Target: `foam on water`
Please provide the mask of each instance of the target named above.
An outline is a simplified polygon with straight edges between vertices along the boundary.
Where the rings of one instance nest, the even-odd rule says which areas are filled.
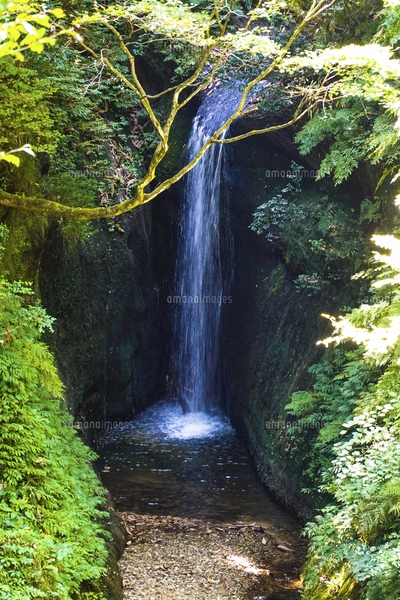
[[[212,438],[218,434],[225,433],[231,429],[229,424],[226,419],[218,415],[211,415],[203,412],[199,412],[184,414],[177,414],[174,411],[166,421],[166,425],[165,432],[169,438],[174,439],[188,440],[189,439]]]
[[[99,442],[99,446],[114,440],[130,439],[133,435],[135,439],[143,438],[151,438],[155,443],[172,441],[183,442],[201,442],[205,440],[234,435],[234,431],[227,417],[216,409],[211,413],[197,412],[184,414],[181,405],[177,402],[163,400],[150,407],[144,412],[137,416],[134,421],[128,422],[122,427],[117,430],[110,430]]]

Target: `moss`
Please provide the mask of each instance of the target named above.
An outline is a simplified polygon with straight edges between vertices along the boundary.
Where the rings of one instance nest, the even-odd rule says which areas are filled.
[[[290,431],[284,424],[294,421],[293,417],[288,417],[284,407],[290,400],[291,393],[308,382],[307,368],[316,361],[321,351],[315,342],[325,335],[327,324],[320,317],[320,312],[332,303],[334,288],[330,288],[329,293],[315,295],[311,298],[304,294],[297,293],[284,266],[280,263],[266,279],[261,273],[255,288],[255,303],[253,317],[246,323],[253,335],[250,339],[240,331],[234,346],[233,381],[236,401],[233,407],[235,423],[242,429],[247,439],[261,477],[270,490],[288,507],[304,518],[308,518],[312,513],[317,499],[301,493],[302,488],[308,487],[308,482],[303,476],[304,460],[315,432],[311,430],[305,435],[303,447],[293,452]]]
[[[9,236],[2,262],[2,270],[7,273],[10,280],[21,280],[33,282],[35,292],[38,293],[38,279],[40,260],[46,235],[47,227],[47,219],[38,215],[24,214],[19,211],[2,209],[0,212],[0,222],[5,224],[8,228],[9,232]]]
[[[282,286],[284,282],[286,274],[285,271],[284,266],[280,263],[272,272],[268,277],[266,281],[267,282],[266,291],[269,297],[273,297],[278,293]]]
[[[43,301],[49,313],[56,317],[55,335],[48,339],[57,357],[57,363],[65,383],[68,403],[74,413],[87,420],[126,419],[147,405],[158,382],[159,358],[158,310],[156,306],[148,234],[150,226],[149,210],[143,206],[120,222],[122,231],[109,232],[107,228],[100,226],[96,234],[87,242],[71,249],[56,227],[52,229],[42,258],[40,285]]]
[[[320,317],[321,312],[335,313],[341,305],[354,305],[353,290],[342,282],[334,283],[308,297],[307,291],[297,292],[293,282],[295,275],[285,261],[281,251],[273,248],[265,238],[249,229],[256,208],[266,200],[279,182],[265,176],[268,170],[290,168],[291,161],[297,159],[294,147],[289,145],[286,134],[280,138],[267,136],[252,141],[252,148],[247,141],[239,143],[232,158],[235,169],[231,184],[231,209],[235,250],[235,278],[231,294],[233,299],[228,318],[229,330],[226,349],[231,358],[231,398],[228,404],[228,412],[234,424],[246,438],[262,480],[281,502],[306,520],[313,513],[317,498],[302,493],[301,489],[309,486],[303,474],[307,452],[315,431],[305,433],[303,447],[294,449],[290,431],[282,426],[282,422],[293,422],[293,417],[288,418],[284,408],[290,401],[291,393],[310,384],[307,368],[318,360],[321,349],[315,343],[327,333],[328,322]],[[310,199],[328,193],[333,194],[331,185],[311,180],[304,184],[305,192]],[[360,192],[351,188],[336,189],[335,195],[349,204]]]

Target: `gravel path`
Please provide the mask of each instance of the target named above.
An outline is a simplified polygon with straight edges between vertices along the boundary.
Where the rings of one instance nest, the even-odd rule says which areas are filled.
[[[286,528],[279,529],[271,527],[267,529],[255,524],[241,523],[218,525],[198,520],[127,513],[121,513],[129,535],[127,548],[120,562],[126,600],[299,600],[301,585],[299,579],[299,571],[305,560],[306,542],[298,537],[299,530],[294,532]]]

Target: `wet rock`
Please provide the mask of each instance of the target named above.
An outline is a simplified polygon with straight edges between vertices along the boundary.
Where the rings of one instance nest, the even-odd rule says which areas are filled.
[[[151,209],[143,206],[120,218],[123,232],[110,230],[102,224],[87,243],[70,248],[56,227],[50,229],[40,265],[40,289],[42,301],[49,314],[56,318],[54,334],[47,339],[56,357],[57,365],[66,388],[66,395],[70,410],[81,423],[85,439],[90,443],[102,427],[131,418],[137,412],[147,407],[156,396],[159,384],[162,346],[159,304],[153,272]]]
[[[283,422],[294,420],[286,417],[285,408],[293,391],[307,388],[312,381],[307,368],[319,359],[322,348],[315,343],[329,332],[329,324],[319,316],[323,312],[335,315],[339,306],[352,305],[350,285],[340,290],[334,283],[309,297],[306,292],[298,293],[293,281],[297,275],[286,262],[282,251],[268,243],[265,235],[258,235],[249,229],[255,210],[277,193],[282,186],[287,185],[287,179],[271,175],[290,172],[292,160],[313,170],[297,153],[293,145],[292,131],[288,130],[283,134],[256,136],[232,145],[232,161],[235,166],[231,174],[230,211],[235,252],[234,279],[231,291],[232,302],[228,307],[224,354],[229,357],[231,375],[229,400],[227,411],[234,425],[247,440],[260,477],[272,493],[287,507],[305,520],[312,517],[316,499],[300,491],[308,485],[304,477],[304,460],[307,444],[297,452],[293,451],[290,438]],[[317,182],[311,176],[303,185],[303,191],[311,200],[328,194],[330,198],[350,205],[363,197],[361,189],[349,184],[335,189],[331,182]],[[286,143],[288,136],[292,140],[290,145]]]

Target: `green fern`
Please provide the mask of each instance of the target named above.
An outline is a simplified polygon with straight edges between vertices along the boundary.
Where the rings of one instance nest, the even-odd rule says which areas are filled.
[[[71,418],[62,407],[62,384],[58,377],[53,358],[47,347],[39,340],[43,329],[51,329],[52,320],[38,303],[33,301],[30,284],[18,282],[11,283],[0,279],[0,486],[0,599],[5,600],[28,600],[39,598],[57,598],[64,600],[77,600],[84,585],[92,588],[93,598],[102,599],[99,582],[104,572],[107,553],[104,540],[106,534],[100,521],[107,515],[103,507],[103,490],[90,465],[95,455],[80,441],[72,425]]]
[[[331,598],[374,600],[398,600],[400,589],[398,570],[400,563],[400,401],[400,330],[396,325],[400,315],[400,288],[398,282],[399,264],[397,250],[400,246],[400,242],[389,236],[376,238],[381,246],[390,249],[390,255],[377,256],[376,261],[384,263],[384,268],[377,268],[375,274],[376,293],[390,293],[391,302],[384,300],[352,310],[345,318],[334,322],[340,334],[328,341],[335,341],[336,347],[330,348],[321,362],[310,369],[315,378],[312,392],[296,392],[287,408],[302,421],[312,418],[325,418],[325,424],[312,444],[306,473],[311,484],[331,496],[333,502],[321,510],[315,521],[307,525],[306,532],[310,538],[309,558],[305,568],[304,600],[319,600]],[[387,344],[387,331],[393,336]]]

